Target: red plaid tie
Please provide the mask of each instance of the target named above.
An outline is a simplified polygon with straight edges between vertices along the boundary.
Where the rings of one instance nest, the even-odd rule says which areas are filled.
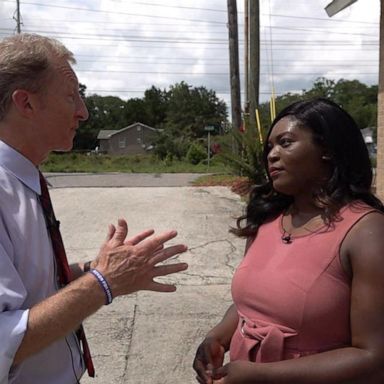
[[[60,222],[56,220],[51,201],[45,178],[39,170],[41,193],[40,199],[47,226],[51,239],[57,267],[57,276],[61,287],[67,285],[71,280],[71,273],[67,259],[65,250],[59,228]],[[83,349],[83,355],[89,377],[94,377],[95,373],[89,347],[85,335],[83,326],[81,325],[76,334]]]

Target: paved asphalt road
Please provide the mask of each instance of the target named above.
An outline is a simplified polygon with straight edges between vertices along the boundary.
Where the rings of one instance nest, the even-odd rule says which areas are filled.
[[[68,175],[46,174],[52,185],[51,194],[57,217],[61,222],[61,228],[69,262],[92,260],[96,256],[106,234],[108,223],[116,223],[118,217],[126,217],[131,235],[148,228],[152,228],[159,232],[169,229],[176,229],[179,236],[170,243],[180,242],[188,245],[188,251],[176,258],[189,264],[187,271],[162,279],[176,283],[177,292],[168,294],[144,291],[115,299],[111,305],[104,307],[84,322],[96,369],[96,379],[90,379],[85,374],[80,384],[196,384],[192,363],[197,346],[209,329],[220,320],[231,301],[230,284],[234,270],[242,258],[244,247],[244,241],[228,233],[229,227],[235,223],[234,217],[242,213],[243,201],[226,187],[196,187],[176,185],[186,185],[198,175],[140,175],[136,174],[80,175]],[[132,187],[139,184],[146,187]]]
[[[179,187],[191,185],[192,181],[203,175],[204,174],[180,173],[104,173],[98,174],[94,173],[44,173],[48,181],[53,188],[80,187]]]

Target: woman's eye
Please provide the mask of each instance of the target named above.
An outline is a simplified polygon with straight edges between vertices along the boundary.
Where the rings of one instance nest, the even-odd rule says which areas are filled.
[[[292,142],[292,140],[288,139],[283,139],[280,141],[280,145],[285,148],[286,147],[288,147]]]

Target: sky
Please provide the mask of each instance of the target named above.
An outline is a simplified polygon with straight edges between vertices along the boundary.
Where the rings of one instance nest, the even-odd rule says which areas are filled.
[[[183,81],[194,87],[202,86],[214,90],[219,98],[230,104],[229,58],[227,0],[148,0],[144,1],[120,0],[20,0],[21,31],[41,34],[57,38],[75,54],[78,63],[74,68],[81,83],[87,86],[87,94],[112,95],[123,99],[142,98],[145,90],[153,86],[165,90],[177,83]],[[378,84],[380,0],[359,0],[330,19],[323,8],[332,0],[260,0],[261,69],[260,86],[260,101],[269,100],[272,90],[278,95],[310,89],[317,78],[358,80],[368,85]],[[16,0],[0,0],[0,39],[16,33]],[[240,73],[243,84],[244,48],[244,0],[237,0],[238,15]],[[242,83],[242,105],[244,102],[244,88]]]

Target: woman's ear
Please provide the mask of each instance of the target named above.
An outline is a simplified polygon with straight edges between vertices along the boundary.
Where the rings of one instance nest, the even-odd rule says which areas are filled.
[[[31,100],[31,96],[30,92],[27,91],[22,89],[18,89],[13,92],[12,97],[13,104],[21,115],[26,117],[30,116],[33,111]]]

